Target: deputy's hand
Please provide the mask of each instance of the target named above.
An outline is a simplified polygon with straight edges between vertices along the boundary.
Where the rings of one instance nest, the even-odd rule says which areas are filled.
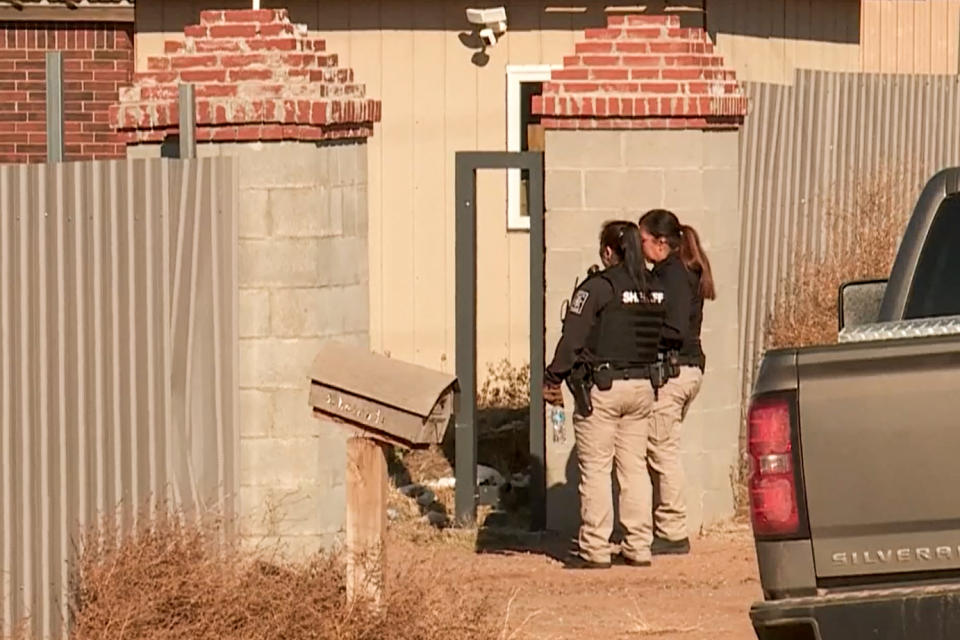
[[[544,383],[543,390],[543,397],[545,402],[553,405],[563,407],[563,396],[561,386],[558,384],[554,385],[549,383]]]

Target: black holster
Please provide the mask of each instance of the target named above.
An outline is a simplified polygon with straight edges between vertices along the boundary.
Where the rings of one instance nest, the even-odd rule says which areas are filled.
[[[591,390],[594,382],[591,368],[587,363],[576,363],[566,381],[569,388],[574,399],[575,407],[575,414],[585,418],[593,414],[593,407],[591,397]]]
[[[680,363],[678,351],[670,351],[660,355],[660,359],[654,364],[650,366],[650,380],[657,400],[659,390],[666,385],[669,380],[680,376]]]

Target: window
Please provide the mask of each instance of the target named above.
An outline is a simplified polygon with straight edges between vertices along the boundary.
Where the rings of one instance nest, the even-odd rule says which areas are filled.
[[[960,195],[952,195],[941,203],[924,242],[915,272],[904,318],[918,318],[960,315]]]
[[[531,103],[534,96],[541,95],[543,82],[548,81],[552,70],[561,67],[549,65],[512,65],[507,67],[507,151],[543,150],[543,133],[539,123],[541,118],[531,113]],[[512,169],[507,171],[507,190],[508,230],[529,230],[529,215],[527,209],[526,182],[529,178],[526,171]]]

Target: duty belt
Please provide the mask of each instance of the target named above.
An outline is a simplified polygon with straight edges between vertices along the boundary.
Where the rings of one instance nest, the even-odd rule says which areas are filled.
[[[619,367],[611,366],[607,369],[613,379],[622,380],[647,379],[651,378],[653,364],[648,365],[640,365],[629,367]]]

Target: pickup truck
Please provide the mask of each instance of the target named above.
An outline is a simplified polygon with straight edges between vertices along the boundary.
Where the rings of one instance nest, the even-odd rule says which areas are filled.
[[[750,509],[764,600],[751,606],[750,617],[759,640],[960,639],[960,168],[943,170],[928,182],[913,210],[888,280],[846,284],[840,289],[839,340],[835,345],[767,351],[762,358],[748,410],[748,436]]]

